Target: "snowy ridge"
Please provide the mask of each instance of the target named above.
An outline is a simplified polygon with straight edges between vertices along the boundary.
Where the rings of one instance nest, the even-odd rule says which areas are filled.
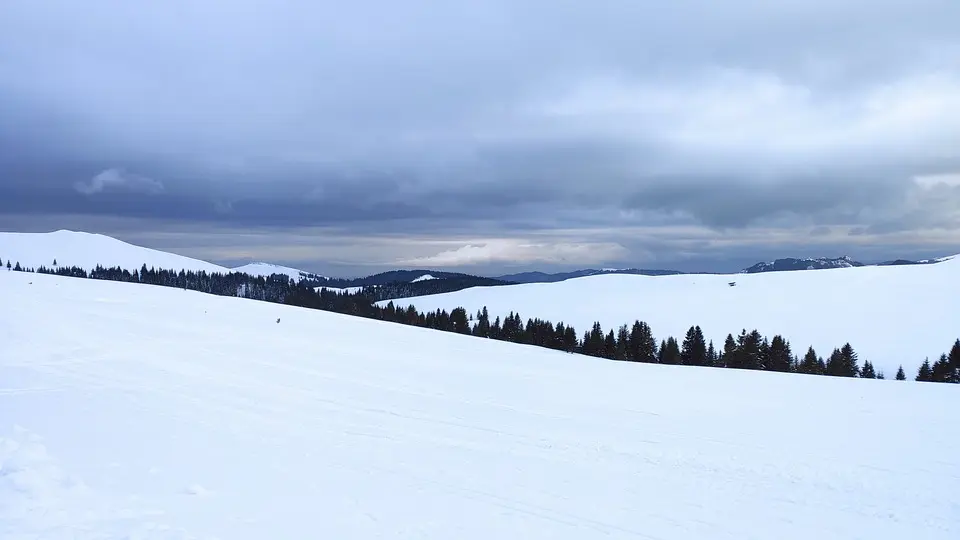
[[[411,281],[412,283],[432,280],[439,279],[430,274],[425,274],[416,278]]]
[[[935,415],[960,408],[960,394],[950,385],[821,377],[603,361],[559,352],[286,306],[162,287],[2,271],[0,298],[15,308],[0,311],[0,537],[6,539],[209,538],[240,540],[271,538],[404,538],[439,539],[541,538],[588,540],[595,538],[845,540],[956,539],[960,533],[955,498],[960,466],[960,437]],[[50,332],[50,313],[72,322]]]
[[[754,265],[741,271],[741,273],[755,273],[777,271],[806,270],[812,270],[859,267],[864,266],[864,264],[853,260],[847,256],[837,258],[784,258],[769,262],[761,262]]]
[[[76,266],[89,271],[99,265],[106,267],[120,267],[131,271],[140,269],[145,263],[148,268],[218,272],[230,272],[227,268],[204,261],[130,244],[105,235],[64,230],[48,233],[30,233],[0,232],[0,259],[5,264],[9,260],[27,267],[36,268],[42,266],[52,268],[55,259],[59,266]]]
[[[323,279],[323,276],[320,276],[294,268],[282,266],[264,262],[255,262],[231,269],[233,272],[244,273],[254,276],[259,276],[268,277],[274,274],[279,274],[286,275],[292,279],[298,281],[305,277],[314,279],[318,278]]]
[[[871,266],[810,272],[773,272],[731,275],[694,274],[659,276],[612,274],[583,277],[555,283],[520,284],[503,287],[477,287],[451,293],[393,300],[399,308],[412,304],[422,311],[463,307],[471,314],[486,306],[492,316],[517,311],[525,318],[535,317],[572,324],[581,333],[598,320],[606,330],[639,320],[649,323],[658,339],[673,336],[680,340],[691,326],[700,325],[706,337],[720,347],[728,333],[735,336],[743,329],[756,329],[768,336],[780,334],[790,341],[796,354],[802,355],[811,344],[823,357],[849,340],[862,359],[868,359],[890,377],[900,364],[914,373],[927,355],[933,361],[960,336],[960,258],[952,258],[936,264],[901,266]]]

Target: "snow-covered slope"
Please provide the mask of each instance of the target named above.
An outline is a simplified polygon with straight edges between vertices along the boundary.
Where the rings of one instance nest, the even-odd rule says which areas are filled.
[[[491,315],[502,317],[513,310],[525,318],[537,317],[572,324],[582,333],[598,320],[606,330],[638,319],[649,323],[657,337],[673,336],[681,340],[690,326],[701,325],[706,337],[721,346],[726,335],[756,328],[769,337],[779,333],[790,340],[796,354],[802,355],[811,344],[824,358],[835,348],[849,341],[862,359],[868,359],[890,377],[900,364],[913,374],[927,355],[933,361],[960,337],[960,257],[929,265],[845,268],[803,272],[777,272],[735,275],[696,274],[668,276],[606,275],[587,277],[555,283],[513,285],[498,287],[478,287],[446,294],[393,300],[399,306],[414,305],[421,311],[465,307],[471,314],[487,305]]]
[[[955,492],[960,471],[960,435],[940,415],[960,408],[960,394],[953,385],[835,378],[611,362],[546,350],[279,305],[168,288],[2,271],[0,322],[0,538],[6,540],[350,538],[489,539],[493,538],[622,539],[956,539],[960,534]]]
[[[55,259],[59,266],[75,266],[90,270],[99,265],[106,267],[119,267],[131,270],[138,269],[144,264],[149,268],[219,272],[229,272],[227,268],[204,261],[130,244],[105,235],[63,230],[48,233],[32,233],[0,232],[0,259],[5,263],[9,260],[31,268],[43,266],[51,268]]]
[[[263,262],[256,262],[231,269],[235,272],[244,273],[254,276],[262,276],[267,277],[274,274],[281,274],[286,275],[295,280],[300,280],[303,276],[312,277],[321,277],[314,274],[297,269]]]
[[[433,280],[437,279],[439,279],[430,274],[425,274],[412,280],[411,282],[417,282]]]

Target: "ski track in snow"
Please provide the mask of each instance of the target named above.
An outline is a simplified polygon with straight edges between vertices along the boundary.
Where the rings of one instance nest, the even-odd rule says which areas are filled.
[[[937,415],[960,407],[960,394],[954,386],[619,363],[285,306],[159,287],[1,272],[0,295],[8,309],[0,310],[0,539],[29,539],[495,538],[790,539],[952,539],[960,536],[960,507],[955,496],[960,480],[960,434]]]

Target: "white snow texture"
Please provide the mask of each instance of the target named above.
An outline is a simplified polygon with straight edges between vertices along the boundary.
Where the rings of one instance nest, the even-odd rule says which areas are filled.
[[[960,407],[956,385],[852,379],[618,362],[292,307],[168,288],[3,271],[0,275],[0,534],[4,540],[397,538],[483,540],[498,538],[706,540],[960,539],[960,434],[950,419]],[[900,323],[917,315],[916,310],[899,314]],[[879,328],[873,338],[892,342]]]

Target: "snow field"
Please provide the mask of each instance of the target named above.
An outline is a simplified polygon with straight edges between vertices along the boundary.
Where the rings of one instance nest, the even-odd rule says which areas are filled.
[[[606,331],[639,320],[649,323],[658,341],[671,335],[681,341],[690,327],[699,324],[706,338],[721,350],[725,336],[755,329],[770,338],[779,333],[789,340],[795,354],[801,357],[811,344],[825,360],[834,349],[850,342],[862,361],[867,358],[890,379],[901,364],[912,378],[926,356],[933,362],[960,337],[960,257],[933,265],[848,268],[732,275],[699,274],[662,276],[624,275],[602,275],[578,278],[560,282],[472,288],[445,294],[393,300],[402,309],[413,303],[420,312],[463,307],[472,315],[486,305],[492,319],[518,311],[523,318],[539,318],[573,325],[581,336],[598,320]]]
[[[960,394],[953,385],[849,379],[612,362],[523,346],[285,306],[152,286],[3,272],[0,279],[0,409],[0,537],[5,539],[204,538],[459,538],[834,539],[952,539],[960,536],[960,511],[955,496],[960,480],[960,434],[940,415],[960,407]]]

